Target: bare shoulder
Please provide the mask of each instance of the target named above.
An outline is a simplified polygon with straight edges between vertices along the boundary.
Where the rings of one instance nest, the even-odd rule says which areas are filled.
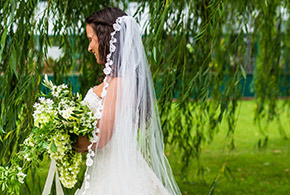
[[[104,82],[102,82],[102,83],[98,85],[93,88],[94,93],[100,97],[101,97],[101,94],[104,86]],[[116,78],[111,78],[109,82],[109,85],[114,88],[116,87],[118,82],[120,82],[120,78],[114,77]]]
[[[101,97],[102,89],[103,89],[104,83],[102,83],[94,87],[93,88],[93,92],[99,97]]]
[[[116,86],[121,80],[121,78],[117,77],[109,77],[108,76],[107,81],[109,84],[109,88],[112,87]]]
[[[122,79],[118,77],[114,77],[116,78],[112,78],[109,83],[109,86],[108,91],[111,91],[111,94],[113,92],[114,94],[117,90],[118,86],[120,87],[121,85],[121,81]]]
[[[114,78],[113,78],[110,80],[110,84],[112,85],[116,85],[119,81],[120,83],[120,78],[116,77]]]

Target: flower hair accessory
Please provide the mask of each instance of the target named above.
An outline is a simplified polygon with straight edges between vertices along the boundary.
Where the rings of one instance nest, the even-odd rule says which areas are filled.
[[[107,60],[105,67],[103,70],[104,74],[106,75],[104,79],[104,86],[102,90],[101,97],[101,105],[100,107],[95,114],[95,116],[99,119],[101,119],[104,106],[104,99],[107,93],[108,87],[109,87],[109,83],[107,81],[107,76],[111,74],[112,70],[111,66],[113,65],[113,60],[111,60],[112,53],[116,51],[116,46],[113,44],[117,42],[117,39],[113,36],[117,33],[116,32],[121,30],[121,23],[125,16],[123,16],[117,18],[115,23],[113,25],[114,30],[111,34],[110,47],[109,51],[110,51],[106,58]],[[93,136],[92,140],[91,138],[91,143],[88,147],[88,151],[86,163],[87,167],[84,178],[85,180],[85,189],[83,193],[82,194],[84,195],[86,190],[89,189],[90,185],[89,178],[90,180],[90,176],[88,173],[88,168],[93,165],[93,160],[92,158],[95,154],[93,150],[92,151],[92,147],[94,143],[98,143],[99,139],[99,138],[96,134],[100,132],[100,129],[95,126],[95,130],[92,132]],[[97,150],[97,149],[98,148],[94,149]]]

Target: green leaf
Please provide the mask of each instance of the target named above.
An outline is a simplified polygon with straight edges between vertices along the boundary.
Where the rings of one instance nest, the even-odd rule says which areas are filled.
[[[18,73],[16,69],[16,59],[17,61],[16,49],[14,48],[11,56],[10,61],[9,63],[10,67],[14,73],[18,80]]]
[[[47,142],[43,142],[42,144],[42,148],[46,149],[48,145],[48,143]]]
[[[9,135],[14,131],[9,131],[4,138],[4,140],[8,139]]]
[[[5,134],[6,133],[1,125],[0,126],[0,131]]]
[[[240,65],[241,70],[242,74],[242,75],[244,78],[245,80],[246,78],[246,73],[242,65]]]
[[[156,57],[156,47],[153,47],[153,58],[155,62],[157,62]]]
[[[2,55],[5,45],[6,38],[7,36],[8,28],[5,28],[5,29],[1,37],[1,42],[0,57],[0,63],[2,59]]]
[[[57,152],[57,148],[54,141],[53,141],[50,148],[53,153]]]

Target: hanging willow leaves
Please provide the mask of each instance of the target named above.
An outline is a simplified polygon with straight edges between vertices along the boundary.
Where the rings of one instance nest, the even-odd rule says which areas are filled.
[[[290,99],[285,98],[281,107],[276,104],[279,96],[290,96],[290,19],[290,0],[274,0],[270,1],[246,0],[235,1],[223,0],[163,0],[127,1],[123,0],[111,1],[89,0],[61,1],[51,0],[43,1],[31,0],[27,1],[1,0],[0,7],[1,26],[0,31],[0,94],[1,98],[0,119],[0,165],[8,165],[12,154],[19,150],[19,146],[31,130],[33,105],[40,90],[43,71],[49,66],[55,83],[69,82],[69,77],[74,74],[78,75],[80,93],[85,94],[88,88],[101,82],[102,66],[96,63],[94,57],[87,52],[88,41],[85,35],[85,17],[95,11],[108,6],[116,6],[125,10],[132,6],[136,8],[132,14],[139,22],[145,19],[143,40],[157,93],[162,128],[164,132],[164,142],[169,146],[178,147],[183,159],[183,169],[190,166],[192,160],[198,160],[198,174],[203,172],[202,164],[199,160],[202,153],[201,143],[210,143],[218,131],[219,125],[224,119],[228,125],[226,137],[229,149],[235,148],[234,135],[238,112],[238,101],[242,98],[247,74],[253,74],[254,78],[252,85],[255,95],[255,120],[260,127],[261,138],[257,145],[264,147],[269,139],[266,128],[271,121],[279,121],[280,112],[287,111],[290,123]],[[52,46],[58,47],[63,54],[55,61],[47,56],[48,50]],[[280,124],[281,135],[286,138],[289,132]],[[30,187],[22,187],[23,193],[29,193]],[[285,90],[281,94],[280,85]],[[185,179],[187,172],[183,171]]]
[[[281,1],[270,1],[266,4],[262,3],[257,3],[255,8],[259,10],[255,23],[255,29],[263,29],[263,31],[257,31],[257,41],[258,45],[257,58],[257,62],[255,67],[254,82],[256,101],[257,101],[255,113],[255,120],[258,124],[264,138],[259,141],[260,144],[257,146],[265,146],[268,140],[267,129],[268,123],[275,119],[279,122],[280,121],[279,116],[277,112],[278,108],[277,104],[277,100],[280,95],[280,79],[281,73],[286,67],[281,66],[280,59],[281,61],[281,54],[282,50],[281,46],[282,40],[283,35],[281,31],[282,26],[281,7]],[[280,130],[281,134],[286,138],[286,134],[284,129],[281,126]],[[266,123],[267,124],[263,125],[263,121],[264,117],[266,119]],[[289,64],[285,65],[289,68]],[[284,36],[290,36],[285,34]],[[289,15],[289,8],[288,13]]]

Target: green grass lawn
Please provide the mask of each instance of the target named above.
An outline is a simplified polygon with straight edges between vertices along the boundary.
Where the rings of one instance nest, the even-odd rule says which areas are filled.
[[[258,139],[262,137],[253,121],[253,114],[255,103],[252,101],[241,101],[242,104],[234,136],[236,148],[230,153],[226,146],[226,122],[221,125],[219,131],[210,145],[204,144],[202,147],[201,163],[204,168],[204,180],[197,176],[197,163],[194,158],[192,163],[186,172],[190,179],[186,180],[182,175],[180,169],[181,163],[179,152],[177,148],[166,148],[166,153],[173,169],[174,174],[183,194],[188,195],[208,194],[211,185],[225,164],[226,166],[225,172],[220,176],[218,181],[215,186],[214,193],[222,195],[229,194],[273,194],[282,195],[290,194],[290,140],[283,139],[278,130],[278,125],[274,122],[268,125],[268,131],[269,139],[267,148],[263,150],[258,150],[257,145]],[[40,194],[44,185],[48,170],[50,160],[46,159],[41,164],[39,169],[35,172],[34,179],[28,173],[27,182],[29,186],[30,192],[24,192],[21,194]],[[281,116],[281,122],[290,139],[290,120],[285,111]],[[69,190],[65,194],[73,194],[74,190]],[[81,184],[79,181],[78,186]]]
[[[225,172],[219,178],[214,190],[214,194],[275,194],[279,195],[290,194],[290,140],[283,139],[279,132],[277,123],[273,122],[266,126],[269,139],[267,147],[260,151],[257,146],[258,140],[262,137],[253,121],[255,103],[252,101],[241,101],[242,104],[234,136],[235,140],[235,149],[229,153],[229,151],[226,146],[226,123],[221,124],[220,130],[215,137],[213,142],[209,145],[204,144],[202,148],[201,163],[204,168],[204,180],[197,176],[197,163],[195,159],[187,171],[189,177],[188,181],[184,181],[179,166],[182,163],[178,154],[178,149],[168,148],[166,149],[169,160],[172,165],[178,183],[183,193],[188,195],[207,194],[211,185],[221,170],[224,164],[226,165]],[[289,138],[290,138],[290,119],[285,112],[281,116],[281,122]]]

